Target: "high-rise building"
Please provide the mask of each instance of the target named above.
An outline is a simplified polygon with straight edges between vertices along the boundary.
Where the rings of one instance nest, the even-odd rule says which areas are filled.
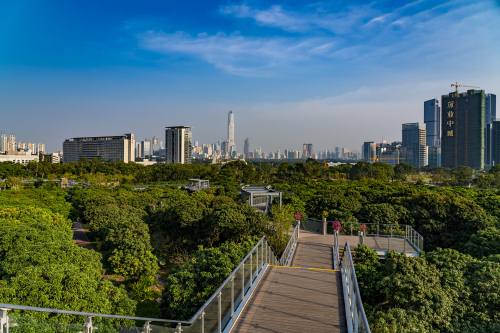
[[[92,160],[93,159],[101,159],[107,161],[120,161],[126,163],[135,161],[135,140],[134,135],[129,133],[119,136],[85,137],[73,138],[65,140],[63,144],[63,159],[65,163],[70,162],[76,162],[82,159]]]
[[[135,155],[136,159],[139,159],[144,157],[141,154],[141,145],[140,143],[136,143],[135,151]]]
[[[227,152],[230,158],[231,156],[232,158],[233,152],[236,152],[235,133],[235,124],[234,115],[232,111],[229,111],[228,115],[227,132],[228,151]]]
[[[313,148],[313,144],[309,143],[304,143],[303,145],[303,149],[302,158],[306,159],[311,158],[313,157],[314,153]]]
[[[432,168],[436,168],[441,166],[441,146],[440,142],[441,138],[441,111],[438,99],[432,99],[424,102],[424,120],[426,128],[426,142],[428,147],[428,165]]]
[[[244,142],[244,155],[245,159],[248,159],[249,157],[250,149],[250,145],[249,138],[246,138]]]
[[[142,140],[140,144],[140,154],[142,158],[150,158],[152,155],[152,145],[150,140]]]
[[[369,142],[364,142],[362,148],[362,160],[370,163],[374,163],[376,161],[377,157],[377,145],[375,142],[371,141]]]
[[[9,134],[1,134],[0,137],[0,152],[15,152],[16,150],[16,139],[15,135]]]
[[[39,143],[36,145],[36,149],[37,153],[45,153],[46,151],[46,145],[43,143]]]
[[[191,163],[192,147],[192,135],[190,127],[182,126],[176,126],[172,127],[166,127],[166,163],[174,163],[187,164]]]
[[[426,130],[417,123],[407,123],[402,125],[402,141],[403,161],[408,164],[418,169],[423,167],[428,164],[428,151],[426,143]]]
[[[2,133],[1,135],[0,133],[0,153],[2,153],[6,152],[7,148],[7,135]]]
[[[485,158],[485,94],[483,90],[469,90],[463,93],[452,92],[447,95],[442,95],[442,137],[441,141],[442,149],[442,167],[455,168],[461,166],[468,166],[475,169],[483,169]]]
[[[334,158],[339,159],[343,158],[341,151],[341,148],[338,146],[336,146],[335,149],[335,154]]]
[[[435,147],[440,146],[440,142],[441,136],[440,134],[441,130],[440,126],[441,112],[438,99],[432,99],[424,102],[424,120],[426,128],[426,142],[429,147]]]
[[[492,166],[500,164],[500,120],[496,120],[492,122]]]
[[[486,124],[485,133],[485,166],[492,166],[493,152],[493,123],[496,119],[496,94],[486,94],[485,99],[485,126]]]

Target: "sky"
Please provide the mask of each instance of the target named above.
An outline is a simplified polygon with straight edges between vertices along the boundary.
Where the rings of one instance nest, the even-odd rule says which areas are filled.
[[[316,151],[341,145],[358,152],[363,141],[400,140],[402,122],[423,122],[423,101],[449,93],[451,83],[456,81],[480,87],[488,92],[500,94],[500,1],[496,0],[332,1],[213,1],[125,0],[117,1],[18,0],[0,2],[0,132],[15,133],[19,141],[46,142],[49,150],[60,150],[64,139],[77,136],[114,135],[133,132],[139,140],[155,135],[162,137],[164,126],[184,125],[192,127],[194,140],[211,144],[226,137],[227,111],[235,113],[237,145],[240,151],[247,136],[253,148],[262,147],[267,151],[286,148],[299,149],[304,142],[313,143]]]

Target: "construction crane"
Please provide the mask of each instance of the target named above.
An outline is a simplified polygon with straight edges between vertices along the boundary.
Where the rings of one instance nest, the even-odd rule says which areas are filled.
[[[454,82],[456,83],[452,83],[451,85],[452,89],[454,86],[455,90],[455,93],[458,94],[458,88],[460,87],[473,88],[480,89],[480,87],[468,85],[460,84],[462,83]]]

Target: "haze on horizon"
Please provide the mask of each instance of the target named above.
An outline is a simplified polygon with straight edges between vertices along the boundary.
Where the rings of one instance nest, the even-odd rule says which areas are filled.
[[[500,94],[500,1],[432,0],[398,1],[297,1],[293,2],[259,1],[210,1],[182,3],[162,0],[69,2],[61,0],[19,0],[0,4],[0,131],[16,134],[19,139],[47,143],[49,150],[60,149],[64,138],[95,135],[116,135],[131,131],[140,139],[154,135],[163,137],[163,127],[170,125],[192,125],[194,139],[204,143],[212,143],[225,137],[227,113],[230,109],[235,113],[237,146],[242,151],[244,138],[249,137],[253,148],[261,146],[267,151],[286,148],[299,149],[303,142],[313,142],[316,150],[344,146],[357,151],[364,140],[400,140],[402,122],[423,121],[423,100],[447,94],[453,81],[479,86],[488,92]]]

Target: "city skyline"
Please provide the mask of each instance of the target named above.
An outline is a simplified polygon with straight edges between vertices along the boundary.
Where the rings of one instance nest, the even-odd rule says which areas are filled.
[[[22,0],[0,6],[0,42],[5,46],[0,54],[0,108],[2,115],[1,129],[32,141],[43,140],[50,151],[61,149],[65,137],[94,136],[134,132],[138,138],[162,135],[162,127],[171,124],[189,124],[199,142],[214,142],[225,137],[224,111],[231,110],[238,115],[237,147],[243,147],[243,138],[250,137],[254,147],[264,147],[268,152],[285,147],[300,147],[305,142],[312,142],[317,150],[342,146],[359,151],[364,140],[391,141],[400,137],[400,123],[423,121],[421,101],[448,93],[450,83],[456,80],[478,86],[490,93],[500,93],[500,69],[495,62],[500,52],[500,45],[490,42],[500,38],[500,7],[497,1],[470,2],[461,0],[441,3],[429,0],[393,4],[381,1],[340,3],[336,1],[281,3],[206,1],[194,8],[190,5],[165,1],[123,2],[118,10],[112,5],[94,1],[62,5],[54,2]],[[452,46],[442,48],[444,42]]]

